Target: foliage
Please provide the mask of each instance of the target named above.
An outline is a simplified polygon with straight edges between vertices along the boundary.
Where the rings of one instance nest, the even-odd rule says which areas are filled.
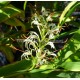
[[[14,63],[9,64],[11,65],[4,66],[0,68],[0,77],[39,77],[37,78],[42,77],[80,77],[79,72],[70,72],[73,71],[80,71],[80,55],[79,57],[80,49],[80,41],[79,43],[80,37],[80,31],[79,27],[80,25],[78,22],[74,22],[76,18],[73,16],[71,16],[71,15],[80,4],[80,2],[74,1],[72,2],[70,2],[63,11],[62,13],[57,11],[54,9],[54,12],[52,13],[46,10],[46,9],[43,5],[41,12],[43,14],[40,14],[35,8],[35,12],[32,16],[30,22],[31,20],[31,25],[29,28],[31,27],[35,30],[29,32],[26,39],[24,39],[25,46],[25,50],[23,54],[21,56],[21,61]],[[23,20],[24,20],[24,15],[22,15],[20,14],[25,13],[26,7],[27,2],[24,2],[23,9],[25,10],[21,10],[16,8],[8,2],[9,3],[3,3],[3,5],[1,5],[0,12],[0,16],[3,15],[0,21],[10,25],[13,26],[22,26],[22,30],[24,33],[26,29],[27,31],[26,24]],[[9,41],[14,37],[10,36],[6,37],[6,35],[5,34],[3,39],[3,37],[1,37],[0,44],[1,48],[0,49],[8,56],[7,59],[10,55],[10,57],[9,61],[13,62],[13,56],[10,50],[12,49],[9,47],[16,47]],[[56,55],[55,51],[57,50],[54,43],[59,38],[63,38],[67,35],[68,36],[72,35],[70,39],[66,42],[62,49],[61,48]],[[61,32],[64,27],[65,30],[65,27],[70,25],[71,24],[78,26],[77,28],[66,32]],[[4,38],[6,46],[2,46],[2,42],[2,40],[4,44]],[[56,8],[57,2],[54,2],[54,7],[55,9]],[[11,12],[7,12],[8,8],[10,11]],[[18,39],[20,38],[18,35]],[[26,60],[23,60],[24,59]]]
[[[7,3],[9,3],[9,2],[7,2],[5,3],[6,6],[0,8],[0,16],[2,17],[0,18],[0,24],[2,22],[6,23],[7,24],[11,25],[11,26],[22,26],[22,28],[25,31],[25,25],[19,20],[19,18],[22,18],[22,20],[24,20],[24,12],[21,10],[15,7],[13,5],[10,4],[7,4]],[[4,1],[3,1],[4,2]],[[6,4],[7,4],[7,5]],[[23,15],[22,15],[23,14]]]
[[[0,69],[0,76],[3,77],[10,77],[22,74],[24,72],[28,71],[31,65],[31,61],[23,60],[21,61],[19,61],[15,63],[5,66]]]
[[[14,58],[13,51],[14,50],[16,49],[17,51],[16,45],[15,47],[14,41],[19,38],[23,38],[22,37],[26,30],[27,29],[26,24],[25,22],[24,24],[25,15],[25,11],[17,8],[10,3],[12,2],[6,1],[1,1],[0,4],[0,27],[1,25],[0,30],[0,51],[1,51],[5,54],[7,59],[10,63],[14,62]],[[20,25],[22,29],[20,30],[18,30],[18,28]],[[25,2],[24,9],[26,7],[26,3]]]

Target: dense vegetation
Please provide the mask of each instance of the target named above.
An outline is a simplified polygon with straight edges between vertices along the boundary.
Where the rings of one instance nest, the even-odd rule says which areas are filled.
[[[0,66],[0,77],[20,77],[31,78],[38,77],[36,78],[45,77],[49,78],[54,77],[52,78],[59,77],[61,78],[66,77],[80,77],[79,71],[80,71],[80,27],[79,20],[80,22],[79,14],[80,16],[79,8],[80,10],[80,2],[76,1],[71,2],[63,1],[65,2],[52,1],[54,2],[46,1],[45,3],[41,1],[40,2],[32,1],[34,2],[26,1],[17,2],[9,1],[1,1],[0,4]],[[20,3],[19,7],[17,4],[19,4]]]

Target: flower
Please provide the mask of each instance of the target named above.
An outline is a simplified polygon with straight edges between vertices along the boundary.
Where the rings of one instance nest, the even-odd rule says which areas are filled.
[[[53,43],[54,42],[49,42],[46,44],[52,46],[50,47],[54,49],[55,47]]]

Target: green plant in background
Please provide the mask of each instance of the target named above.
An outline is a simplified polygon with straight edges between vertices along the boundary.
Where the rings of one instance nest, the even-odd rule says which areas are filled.
[[[66,65],[65,66],[62,66],[65,68],[69,70],[73,71],[77,71],[78,70],[79,72],[79,67],[76,67],[78,68],[75,67],[79,65],[78,61],[79,63],[79,48],[80,50],[79,43],[80,45],[79,40],[80,39],[79,36],[80,35],[79,32],[80,32],[79,25],[77,25],[78,27],[79,28],[69,32],[68,35],[75,33],[74,34],[72,37],[64,47],[64,50],[61,50],[57,53],[59,54],[59,58],[60,62],[62,62],[64,64]],[[72,2],[66,7],[61,16],[60,19],[58,26],[61,27],[63,27],[60,25],[63,25],[70,16],[71,14],[75,9],[79,4],[80,6],[80,2],[75,2],[77,1],[73,2]],[[76,25],[77,22],[72,23],[75,25]],[[70,66],[69,64],[71,64],[69,63],[75,64]],[[72,22],[71,23],[73,22],[72,20],[68,23]],[[67,68],[65,67],[66,66],[67,66]],[[65,33],[64,35],[66,35]],[[67,63],[68,61],[68,64]]]
[[[13,42],[14,41],[17,39],[23,38],[22,37],[24,34],[27,28],[25,22],[24,24],[25,14],[25,8],[27,3],[25,1],[24,4],[24,10],[19,9],[12,5],[10,1],[0,1],[0,27],[1,25],[0,30],[0,51],[1,51],[5,54],[7,59],[10,63],[14,61],[14,59],[13,50],[17,48],[16,47]],[[18,30],[18,26],[21,26],[22,29],[20,30]]]
[[[79,28],[80,24],[78,22],[74,22],[75,19],[76,18],[71,16],[72,12],[74,12],[76,8],[76,7],[80,5],[80,2],[74,1],[72,3],[71,1],[63,11],[61,15],[61,12],[56,12],[55,8],[54,11],[54,13],[52,13],[46,10],[45,7],[42,7],[42,15],[41,15],[36,11],[35,10],[35,14],[32,15],[31,19],[32,19],[31,23],[31,27],[34,28],[34,31],[30,31],[27,38],[24,40],[25,46],[25,51],[21,56],[21,61],[5,66],[1,68],[0,67],[0,72],[4,72],[2,73],[0,73],[0,77],[39,77],[37,78],[42,77],[80,77],[79,73],[77,72],[68,72],[71,71],[80,71],[80,55],[79,57],[80,49],[80,41],[79,43],[80,37],[80,30]],[[69,34],[73,34],[73,36],[67,42],[61,50],[56,54],[54,53],[56,49],[54,43],[55,40],[57,40],[57,38],[64,37],[66,35],[71,35]],[[65,23],[66,24],[68,25],[72,23],[78,26],[78,28],[70,31],[61,33],[61,31],[64,27],[64,26],[66,27]],[[24,12],[26,7],[26,1],[24,4]],[[21,22],[21,26],[23,27],[23,31],[24,31],[24,27]],[[57,20],[58,24],[55,23],[55,20]],[[9,18],[13,20],[15,18]],[[9,24],[12,24],[12,20],[11,23]],[[55,4],[57,3],[55,2],[54,2]],[[4,50],[3,47],[2,49]],[[12,7],[11,9],[13,9]],[[1,14],[3,14],[2,12]],[[9,15],[6,17],[8,17]],[[57,19],[58,17],[59,19]],[[6,74],[5,72],[6,70]],[[60,18],[59,17],[60,15]],[[23,60],[24,59],[26,60]]]
[[[10,4],[10,2],[6,1],[7,2],[2,1],[1,3],[0,1],[1,6],[0,4],[0,14],[1,18],[0,19],[0,23],[3,22],[9,25],[14,26],[22,26],[23,31],[25,31],[25,26],[19,19],[20,17],[23,21],[24,20],[24,16],[25,16],[23,11]],[[2,4],[3,4],[3,5],[2,6]]]

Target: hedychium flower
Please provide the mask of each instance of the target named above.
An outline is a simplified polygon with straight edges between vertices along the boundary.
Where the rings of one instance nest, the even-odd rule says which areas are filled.
[[[28,58],[29,55],[32,56],[31,52],[27,50],[21,55],[21,61],[23,59],[27,59],[28,61],[29,57]]]
[[[55,34],[53,33],[56,33],[56,35],[59,31],[59,29],[55,27],[57,26],[52,24],[50,28],[50,26],[46,20],[46,18],[45,18],[41,15],[37,15],[39,16],[35,15],[37,16],[33,17],[31,24],[31,27],[32,25],[34,29],[34,24],[38,30],[38,34],[36,31],[30,31],[28,35],[27,39],[24,40],[26,51],[25,49],[25,53],[22,54],[21,59],[26,58],[24,59],[29,59],[29,54],[32,58],[33,56],[36,60],[35,66],[36,65],[41,64],[39,65],[46,64],[48,61],[46,57],[50,56],[54,59],[57,55],[54,53],[55,47],[54,42],[53,44],[53,40],[55,40]],[[52,49],[50,50],[45,46],[49,46],[51,47],[48,47]],[[36,55],[34,56],[32,55],[33,53],[34,51]]]
[[[51,48],[55,49],[55,47],[53,43],[54,42],[49,42],[46,44],[51,46]]]

